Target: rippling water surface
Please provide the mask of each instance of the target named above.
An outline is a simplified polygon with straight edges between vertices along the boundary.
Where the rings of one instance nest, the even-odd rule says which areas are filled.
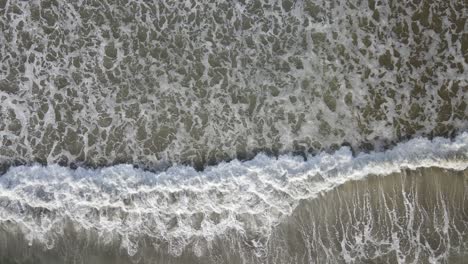
[[[3,161],[83,163],[90,165],[107,165],[121,162],[146,165],[179,162],[198,165],[238,157],[252,157],[258,150],[276,153],[317,151],[335,148],[344,143],[359,149],[384,146],[415,135],[448,135],[467,129],[467,3],[461,0],[441,1],[288,1],[9,1],[1,0],[0,82],[1,156]]]
[[[468,4],[463,0],[365,0],[234,0],[168,1],[86,0],[73,1],[41,0],[0,0],[0,263],[442,263],[461,263],[467,256],[468,227],[466,170],[468,166]]]

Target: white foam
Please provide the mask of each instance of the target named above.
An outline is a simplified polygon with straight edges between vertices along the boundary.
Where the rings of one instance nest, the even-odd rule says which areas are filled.
[[[355,148],[369,143],[375,147],[386,146],[404,136],[467,131],[465,107],[467,79],[462,40],[458,37],[456,19],[447,19],[446,12],[462,18],[465,13],[440,1],[434,4],[431,16],[442,20],[441,32],[434,32],[436,20],[428,27],[418,24],[419,32],[413,32],[412,20],[424,5],[415,5],[401,1],[391,4],[382,0],[378,5],[379,22],[372,20],[373,12],[366,2],[317,0],[312,1],[296,1],[289,12],[282,7],[282,1],[258,1],[252,6],[233,1],[198,1],[189,8],[177,1],[131,1],[136,11],[130,11],[115,1],[95,6],[84,5],[82,1],[56,1],[50,6],[36,1],[8,1],[0,20],[5,29],[0,32],[1,69],[0,76],[0,162],[31,161],[107,164],[124,160],[149,166],[175,162],[198,162],[231,158],[239,154],[248,155],[261,148],[280,152],[303,149],[323,150],[346,141]],[[388,51],[395,70],[384,68],[378,58]],[[106,47],[111,44],[115,47],[115,55],[106,56]],[[247,17],[252,24],[250,30],[240,26]],[[310,15],[310,4],[321,10],[317,15]],[[216,58],[222,67],[212,66],[209,58]],[[174,45],[180,37],[184,48]],[[39,18],[42,12],[47,12],[47,20]],[[140,36],[144,31],[145,41]]]
[[[275,158],[260,154],[252,160],[243,162],[236,160],[209,167],[204,172],[198,172],[191,167],[183,166],[174,166],[163,172],[155,173],[134,168],[130,165],[119,165],[97,169],[79,168],[75,170],[55,165],[43,166],[38,165],[13,167],[0,178],[0,222],[10,221],[17,222],[30,240],[38,239],[53,248],[55,234],[62,232],[65,221],[69,219],[79,228],[97,231],[103,241],[109,241],[117,234],[121,239],[121,246],[127,249],[131,255],[138,251],[136,240],[144,235],[170,242],[172,254],[180,254],[184,247],[198,238],[208,241],[231,230],[239,231],[256,246],[268,237],[273,227],[279,223],[283,217],[290,215],[300,200],[312,198],[345,182],[362,178],[369,174],[386,175],[407,168],[413,169],[434,166],[462,171],[468,167],[468,133],[462,133],[453,140],[442,138],[429,139],[419,138],[400,144],[384,152],[374,152],[353,156],[349,148],[344,147],[332,154],[324,153],[314,156],[308,156],[305,162],[302,157],[286,155]]]

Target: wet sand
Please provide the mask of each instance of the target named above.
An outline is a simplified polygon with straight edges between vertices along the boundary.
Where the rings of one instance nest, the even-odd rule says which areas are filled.
[[[39,243],[29,246],[15,223],[1,223],[0,228],[0,263],[172,263],[176,264],[193,263],[462,263],[468,256],[468,171],[454,171],[436,168],[426,168],[383,176],[370,176],[363,180],[348,182],[314,199],[303,200],[291,216],[287,217],[274,229],[268,241],[260,241],[254,246],[255,234],[227,234],[212,241],[194,240],[178,257],[170,254],[171,246],[161,241],[156,242],[150,238],[139,238],[140,249],[136,255],[131,257],[124,250],[119,248],[122,239],[116,233],[114,241],[99,241],[97,234],[90,230],[85,232],[76,230],[72,223],[64,227],[63,235],[58,235],[54,247],[49,250]]]

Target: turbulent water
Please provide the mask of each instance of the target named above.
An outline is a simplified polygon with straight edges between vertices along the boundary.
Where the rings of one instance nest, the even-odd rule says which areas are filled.
[[[317,156],[308,156],[306,161],[299,157],[281,155],[278,159],[260,155],[247,162],[233,161],[206,168],[202,173],[191,167],[178,166],[159,173],[146,172],[127,165],[120,165],[96,170],[79,168],[75,170],[57,166],[21,166],[10,170],[0,178],[0,249],[6,259],[48,263],[64,261],[84,263],[118,262],[165,263],[319,263],[360,262],[364,260],[380,259],[399,263],[418,263],[447,261],[450,257],[468,255],[468,179],[462,171],[468,172],[468,132],[452,141],[440,138],[433,140],[415,139],[385,152],[364,154],[353,156],[349,148],[343,148],[333,154],[323,153]],[[347,182],[362,179],[368,175],[379,175],[368,182],[326,193]],[[407,170],[434,166],[451,170],[432,169],[413,172]],[[31,254],[18,254],[21,250]]]
[[[0,0],[0,263],[417,263],[461,262],[468,257],[468,215],[466,174],[468,163],[468,3],[464,0],[251,0],[149,1],[105,0]]]
[[[161,164],[178,162],[202,164],[239,157],[250,157],[259,150],[273,153],[317,151],[336,148],[344,143],[356,147],[370,148],[387,145],[413,135],[447,135],[467,129],[467,71],[468,67],[467,2],[462,0],[440,1],[340,1],[334,0],[280,1],[11,1],[1,0],[0,5],[0,99],[1,138],[0,157],[4,162],[83,163],[90,165],[106,165],[120,162],[155,166]]]

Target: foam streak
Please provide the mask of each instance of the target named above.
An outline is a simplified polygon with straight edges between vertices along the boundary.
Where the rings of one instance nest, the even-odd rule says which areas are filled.
[[[344,147],[332,154],[324,153],[314,156],[308,156],[306,162],[301,157],[286,155],[275,158],[260,154],[252,160],[243,162],[236,160],[212,166],[201,172],[186,166],[174,166],[163,172],[155,173],[136,169],[129,165],[120,165],[96,169],[79,168],[75,170],[55,165],[43,166],[38,165],[13,167],[0,178],[0,222],[10,221],[18,223],[30,241],[37,239],[53,248],[54,234],[62,232],[65,222],[70,220],[79,227],[88,230],[95,230],[104,241],[117,234],[122,238],[121,246],[127,249],[130,255],[135,254],[138,249],[136,240],[143,235],[173,243],[172,253],[176,255],[181,253],[184,247],[196,238],[212,241],[215,237],[233,230],[252,237],[253,244],[269,236],[273,227],[277,225],[283,217],[290,215],[301,199],[312,198],[345,182],[362,178],[369,174],[386,175],[407,168],[412,169],[435,166],[448,169],[463,170],[468,167],[468,133],[462,133],[454,139],[436,138],[432,140],[421,138],[410,140],[384,152],[365,153],[353,156],[349,148]]]

